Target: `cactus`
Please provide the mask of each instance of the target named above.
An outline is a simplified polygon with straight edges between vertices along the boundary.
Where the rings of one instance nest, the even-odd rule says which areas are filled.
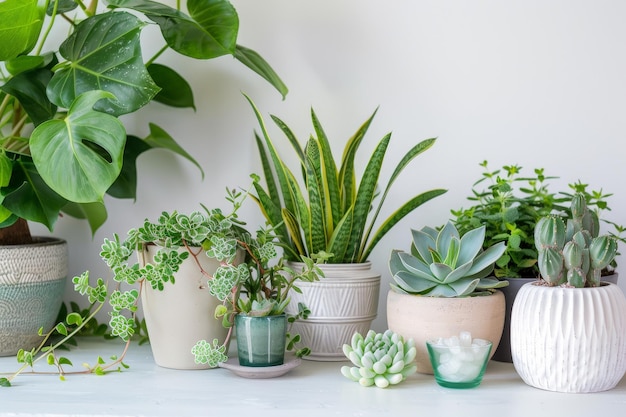
[[[509,281],[488,277],[493,272],[494,264],[502,255],[506,248],[504,242],[500,242],[482,251],[485,235],[485,226],[470,230],[461,237],[455,226],[450,221],[439,231],[427,226],[420,230],[413,230],[413,242],[410,253],[394,250],[391,255],[389,263],[390,270],[395,282],[391,286],[393,290],[400,293],[442,297],[462,297],[490,293],[495,289],[507,286]]]
[[[588,209],[583,193],[578,193],[573,196],[571,204],[571,211],[572,217],[565,223],[561,217],[553,215],[542,218],[537,223],[535,230],[535,243],[538,250],[538,265],[542,278],[549,286],[564,285],[575,287],[596,287],[600,285],[601,271],[611,263],[617,254],[617,241],[610,235],[599,235],[599,222],[596,213]]]
[[[415,344],[412,338],[406,341],[399,335],[390,330],[380,333],[370,330],[364,338],[359,332],[355,333],[352,338],[351,345],[344,344],[343,351],[347,357],[356,367],[342,366],[341,371],[344,376],[365,386],[371,386],[375,385],[380,388],[385,388],[400,383],[408,376],[416,372],[416,365],[414,361],[416,354]]]

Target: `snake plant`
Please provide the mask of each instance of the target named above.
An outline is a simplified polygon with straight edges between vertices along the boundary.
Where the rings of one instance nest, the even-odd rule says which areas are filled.
[[[508,281],[489,277],[493,270],[495,261],[501,256],[506,248],[504,242],[500,242],[484,250],[482,249],[485,236],[485,226],[470,230],[461,237],[453,223],[449,222],[439,231],[431,227],[425,227],[420,230],[412,230],[413,240],[410,253],[397,250],[392,251],[389,267],[396,284],[391,284],[392,289],[400,293],[444,297],[460,297],[484,294],[508,285]]]
[[[337,161],[331,151],[330,141],[312,108],[311,116],[315,134],[302,146],[286,123],[274,115],[270,117],[290,142],[301,165],[302,183],[298,182],[271,138],[261,114],[251,99],[246,96],[252,107],[259,123],[262,136],[256,135],[267,188],[260,183],[260,178],[256,177],[254,185],[255,199],[266,219],[278,232],[289,260],[299,261],[302,256],[324,260],[329,263],[356,263],[365,262],[373,249],[386,233],[403,218],[424,203],[446,192],[442,189],[434,189],[417,195],[411,198],[394,212],[374,230],[374,225],[392,185],[404,168],[416,157],[431,147],[436,142],[434,138],[421,141],[412,147],[399,162],[384,186],[382,193],[377,193],[382,165],[392,134],[385,135],[375,148],[360,178],[356,175],[355,159],[361,143],[376,113],[372,114],[346,143],[341,160]]]

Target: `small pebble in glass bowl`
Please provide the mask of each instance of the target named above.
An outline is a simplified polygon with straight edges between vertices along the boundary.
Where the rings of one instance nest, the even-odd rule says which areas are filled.
[[[472,388],[481,384],[492,347],[492,342],[482,339],[472,339],[471,332],[463,331],[457,336],[432,340],[426,342],[430,360],[432,365],[436,382],[441,386],[449,388]]]

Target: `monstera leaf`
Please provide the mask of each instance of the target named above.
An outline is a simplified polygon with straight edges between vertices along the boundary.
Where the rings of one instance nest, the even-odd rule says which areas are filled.
[[[66,118],[62,120],[54,119],[41,124],[32,133],[30,145],[33,160],[43,179],[55,192],[72,202],[84,203],[101,201],[107,190],[120,174],[123,158],[123,152],[126,139],[126,132],[121,122],[113,116],[93,110],[95,103],[102,99],[113,99],[112,93],[96,90],[80,95],[70,107]]]
[[[176,51],[184,55],[199,59],[209,59],[234,53],[235,49],[239,23],[238,17],[235,9],[229,2],[221,0],[188,0],[187,5],[189,15],[168,6],[146,0],[108,0],[109,6],[129,8],[140,12],[159,25],[163,36],[169,46]]]
[[[142,59],[140,43],[140,32],[145,23],[127,12],[110,12],[99,15],[95,15],[81,22],[61,46],[59,52],[67,60],[54,68],[55,73],[48,86],[47,93],[51,101],[61,107],[68,108],[77,96],[87,91],[100,90],[111,92],[115,98],[100,101],[94,109],[117,116],[134,112],[149,102],[158,93],[159,88],[151,78]]]
[[[42,27],[45,13],[45,1],[39,0],[5,0],[0,3],[0,61],[4,61],[26,53],[30,52],[35,45]]]

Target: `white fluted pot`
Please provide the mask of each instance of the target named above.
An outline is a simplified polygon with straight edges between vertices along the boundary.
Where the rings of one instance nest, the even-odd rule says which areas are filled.
[[[364,335],[370,330],[370,326],[377,314],[381,275],[372,270],[370,262],[346,264],[324,264],[320,265],[325,277],[314,283],[298,282],[297,286],[302,290],[301,294],[294,291],[290,293],[291,301],[286,311],[289,315],[297,313],[298,303],[303,302],[311,312],[308,319],[296,321],[289,331],[293,334],[300,334],[303,345],[311,348],[311,353],[303,359],[323,361],[342,361],[346,359],[342,350],[343,344],[349,344],[354,333],[358,332]],[[291,261],[290,266],[296,270],[302,270],[302,264]]]
[[[184,260],[175,276],[175,283],[166,283],[162,291],[152,289],[149,284],[144,285],[142,293],[142,305],[154,360],[159,366],[175,369],[206,369],[210,367],[206,364],[196,364],[191,350],[198,340],[206,340],[211,343],[213,339],[218,339],[220,344],[224,342],[228,331],[222,324],[222,320],[214,317],[215,309],[221,302],[209,293],[207,277],[203,275],[192,256]],[[208,274],[213,274],[220,264],[216,259],[210,258],[199,248],[190,248],[194,252],[200,252],[197,259]],[[156,245],[146,245],[146,262],[151,262],[157,249]]]
[[[513,365],[524,382],[533,387],[551,391],[577,393],[599,392],[614,388],[626,372],[626,299],[621,289],[615,284],[608,283],[596,288],[573,288],[551,287],[527,284],[520,289],[514,303],[511,316],[511,349]]]

